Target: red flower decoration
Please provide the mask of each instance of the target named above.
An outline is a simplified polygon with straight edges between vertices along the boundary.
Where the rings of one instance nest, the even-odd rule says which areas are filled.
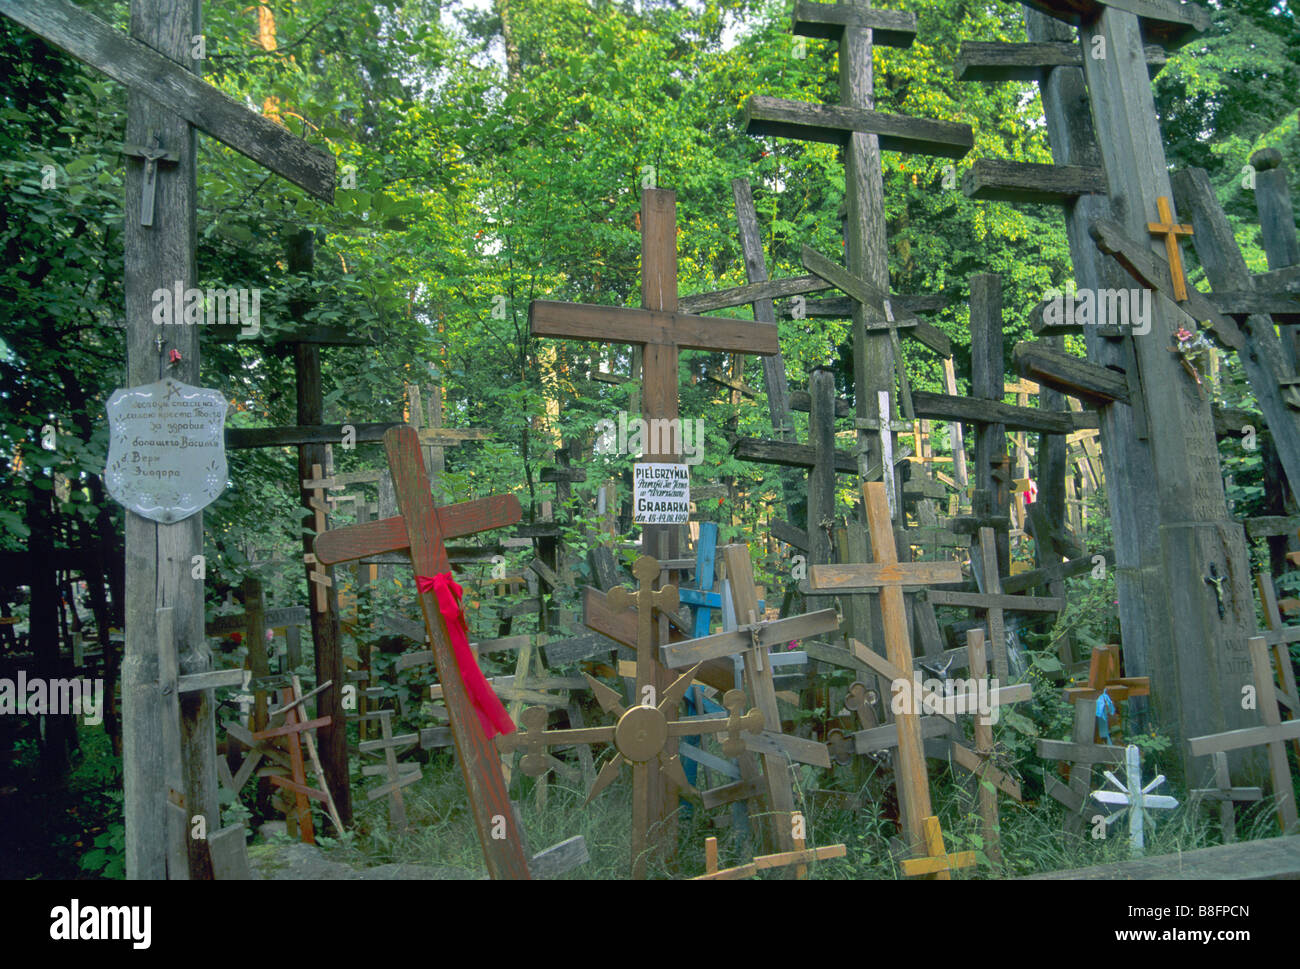
[[[169,352],[169,363],[174,365],[182,360],[182,356],[179,350],[175,349],[171,349]]]

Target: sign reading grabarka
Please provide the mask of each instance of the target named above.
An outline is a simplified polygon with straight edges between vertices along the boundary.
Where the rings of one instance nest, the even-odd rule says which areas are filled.
[[[690,476],[688,467],[681,464],[639,463],[634,466],[634,524],[685,524],[689,521],[690,501]]]

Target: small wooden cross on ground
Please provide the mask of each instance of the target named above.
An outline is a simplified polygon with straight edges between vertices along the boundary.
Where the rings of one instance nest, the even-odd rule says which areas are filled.
[[[1074,717],[1071,741],[1039,740],[1037,746],[1038,757],[1070,764],[1068,786],[1060,781],[1049,769],[1044,772],[1045,792],[1065,807],[1065,832],[1078,835],[1083,828],[1087,810],[1087,799],[1091,788],[1093,767],[1100,764],[1118,765],[1124,763],[1125,753],[1123,746],[1095,744],[1096,729],[1095,700],[1084,697],[1074,699]]]
[[[265,729],[249,732],[240,724],[229,722],[224,724],[228,737],[238,741],[249,749],[237,773],[231,776],[224,760],[218,760],[218,771],[227,788],[237,795],[254,771],[282,790],[283,796],[292,796],[294,803],[283,806],[292,830],[304,843],[315,844],[315,837],[309,802],[315,800],[323,804],[337,832],[341,834],[344,828],[324,776],[312,731],[330,725],[330,716],[305,719],[303,712],[305,702],[329,687],[328,681],[305,695],[295,674],[291,686],[281,691],[281,706],[269,712],[268,725]],[[305,748],[319,787],[308,787],[303,752]],[[272,766],[257,768],[262,759],[270,760]]]
[[[705,875],[697,876],[692,880],[738,880],[756,876],[760,871],[797,865],[802,871],[808,863],[842,857],[847,853],[846,845],[841,843],[812,849],[805,848],[805,837],[794,837],[792,850],[755,857],[751,862],[736,867],[725,869],[718,869],[718,842],[716,837],[708,837],[705,846]]]
[[[1300,738],[1300,720],[1281,721],[1273,672],[1270,666],[1267,641],[1264,637],[1256,636],[1247,640],[1252,664],[1256,704],[1263,721],[1262,725],[1188,739],[1192,756],[1203,756],[1264,745],[1266,749],[1279,822],[1283,834],[1292,834],[1297,826],[1297,810],[1291,775],[1285,747],[1285,741]]]
[[[903,873],[909,877],[927,877],[936,880],[951,880],[951,871],[962,868],[973,867],[977,864],[976,854],[972,851],[949,853],[945,849],[940,821],[936,816],[927,816],[924,820],[925,849],[922,857],[902,860]]]
[[[1113,645],[1094,646],[1090,660],[1088,684],[1082,687],[1068,687],[1063,691],[1066,700],[1085,700],[1097,704],[1095,715],[1096,726],[1093,741],[1097,743],[1119,744],[1122,739],[1122,723],[1116,704],[1134,697],[1148,696],[1150,692],[1149,677],[1120,677],[1120,647]],[[1112,702],[1106,705],[1103,694]]]
[[[418,433],[408,425],[386,431],[384,442],[400,515],[326,532],[316,537],[315,555],[326,566],[386,552],[407,551],[418,580],[450,573],[444,539],[511,525],[523,516],[514,496],[502,496],[435,508],[423,462]],[[472,702],[447,627],[432,588],[417,592],[444,695],[456,750],[490,878],[529,878],[529,868],[523,841],[500,768],[500,759]],[[504,825],[508,836],[503,839],[491,836]]]
[[[382,765],[363,765],[362,770],[363,776],[381,776],[385,781],[367,792],[367,798],[372,801],[385,795],[389,796],[389,823],[391,831],[402,834],[407,828],[406,809],[401,789],[421,780],[422,773],[418,763],[410,762],[398,763],[397,756],[399,749],[418,743],[419,734],[394,736],[392,728],[393,709],[381,709],[363,715],[368,719],[379,720],[382,737],[377,740],[360,742],[360,753],[382,752],[386,762]]]
[[[1147,229],[1153,235],[1163,235],[1164,239],[1174,294],[1176,302],[1182,302],[1188,299],[1185,270],[1184,270],[1178,238],[1181,234],[1189,237],[1194,234],[1192,225],[1175,223],[1170,199],[1166,196],[1160,196],[1156,199],[1161,222],[1148,222]]]
[[[1218,804],[1220,824],[1225,844],[1236,842],[1235,801],[1251,802],[1262,800],[1263,794],[1261,787],[1235,787],[1231,784],[1226,751],[1217,751],[1212,754],[1213,764],[1213,787],[1189,790],[1190,806],[1194,809],[1209,804]]]
[[[671,668],[680,668],[721,657],[742,655],[746,686],[757,708],[762,714],[766,728],[757,740],[764,743],[762,758],[770,843],[786,851],[793,848],[791,819],[794,811],[791,761],[800,761],[830,768],[829,754],[825,746],[783,735],[769,647],[838,629],[839,621],[834,609],[767,622],[759,621],[758,598],[748,546],[736,543],[722,548],[737,629],[682,643],[661,646],[662,663]]]
[[[1300,720],[1300,698],[1289,648],[1291,643],[1300,642],[1300,627],[1286,625],[1282,618],[1271,575],[1260,571],[1256,578],[1268,630],[1265,636],[1267,647],[1273,661],[1277,698],[1286,709],[1285,721]],[[1300,762],[1300,737],[1293,741],[1293,748]]]
[[[884,483],[867,481],[862,487],[874,561],[868,564],[811,566],[810,588],[832,590],[880,588],[880,605],[888,660],[899,670],[911,673],[913,660],[904,586],[961,582],[961,566],[956,562],[900,563],[898,559]],[[897,715],[898,753],[896,764],[896,775],[903,831],[909,850],[917,850],[928,842],[923,823],[931,814],[928,778],[923,749],[919,709],[908,709]]]
[[[1136,745],[1129,744],[1125,754],[1126,777],[1123,783],[1110,771],[1104,771],[1104,776],[1113,785],[1114,790],[1093,791],[1090,796],[1097,802],[1112,805],[1122,805],[1120,810],[1103,818],[1107,827],[1127,812],[1129,822],[1130,846],[1134,854],[1142,854],[1144,850],[1145,817],[1147,809],[1173,809],[1179,805],[1175,798],[1165,795],[1156,795],[1149,793],[1165,781],[1164,774],[1158,775],[1143,787],[1141,776],[1140,751]]]
[[[978,784],[978,800],[985,854],[993,865],[1000,866],[1002,860],[998,819],[997,794],[999,789],[1017,801],[1022,800],[1018,779],[997,766],[991,718],[977,714],[974,719],[974,751],[957,741],[952,741],[952,755],[957,764],[972,773]],[[967,633],[970,675],[977,681],[984,679],[987,674],[987,660],[983,630],[975,629]],[[997,704],[1032,700],[1032,687],[1028,684],[1018,684],[1021,689],[1018,693],[1007,692],[997,698]],[[990,690],[989,702],[993,705],[994,697]]]

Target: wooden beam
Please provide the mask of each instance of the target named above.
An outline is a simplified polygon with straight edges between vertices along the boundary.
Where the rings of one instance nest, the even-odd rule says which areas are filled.
[[[954,69],[956,80],[987,82],[1012,81],[1040,81],[1049,70],[1058,67],[1083,67],[1083,52],[1079,44],[1071,42],[1014,43],[1008,42],[963,42]],[[1154,77],[1167,62],[1167,56],[1163,48],[1157,45],[1146,45],[1145,53],[1150,75]]]
[[[1176,0],[1027,0],[1028,5],[1050,16],[1076,26],[1097,20],[1107,7],[1132,13],[1140,18],[1144,37],[1148,40],[1157,40],[1168,48],[1175,48],[1190,41],[1198,33],[1204,32],[1210,25],[1210,16],[1204,8],[1190,3],[1181,3]]]
[[[324,201],[333,202],[336,164],[333,155],[290,134],[286,128],[251,110],[150,47],[119,32],[67,0],[0,0],[0,11],[49,42],[134,91],[142,93],[211,136]]]
[[[917,20],[914,13],[865,7],[850,3],[820,3],[807,0],[797,0],[793,14],[792,33],[796,35],[839,41],[847,27],[866,28],[872,31],[872,40],[875,45],[900,48],[910,47],[915,37]]]
[[[983,158],[976,160],[963,179],[963,192],[971,199],[1023,203],[1068,204],[1083,195],[1106,193],[1104,171],[1098,167],[1082,166],[1064,166],[999,160]]]
[[[1013,358],[1020,374],[1041,384],[1096,406],[1103,406],[1117,401],[1129,403],[1129,391],[1127,377],[1120,372],[1089,362],[1082,358],[1030,342],[1020,342],[1013,348]]]
[[[1021,430],[1065,434],[1080,429],[1099,426],[1096,414],[1088,412],[1046,412],[1036,408],[1027,408],[971,397],[955,397],[916,390],[912,395],[916,417],[959,421],[963,423],[990,424],[1004,424],[1007,430]]]
[[[606,343],[622,343],[734,352],[758,355],[772,354],[779,351],[775,324],[645,309],[537,300],[530,303],[529,314],[530,332],[536,336],[597,340]]]
[[[756,282],[721,290],[682,297],[679,301],[679,309],[684,313],[697,314],[746,305],[765,299],[769,300],[794,296],[834,288],[832,284],[815,274]]]
[[[816,104],[753,94],[746,103],[743,122],[748,133],[758,136],[783,137],[827,143],[844,146],[855,132],[878,135],[881,150],[908,152],[958,159],[965,156],[973,145],[973,132],[969,125],[892,115],[861,108]]]

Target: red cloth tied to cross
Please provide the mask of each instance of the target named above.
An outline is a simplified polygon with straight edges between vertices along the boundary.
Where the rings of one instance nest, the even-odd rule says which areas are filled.
[[[417,589],[420,593],[433,592],[437,600],[439,611],[443,617],[460,675],[470,700],[476,711],[488,740],[497,735],[514,732],[516,728],[504,706],[491,687],[470,650],[468,632],[461,606],[462,589],[448,572],[431,577],[416,576]]]

